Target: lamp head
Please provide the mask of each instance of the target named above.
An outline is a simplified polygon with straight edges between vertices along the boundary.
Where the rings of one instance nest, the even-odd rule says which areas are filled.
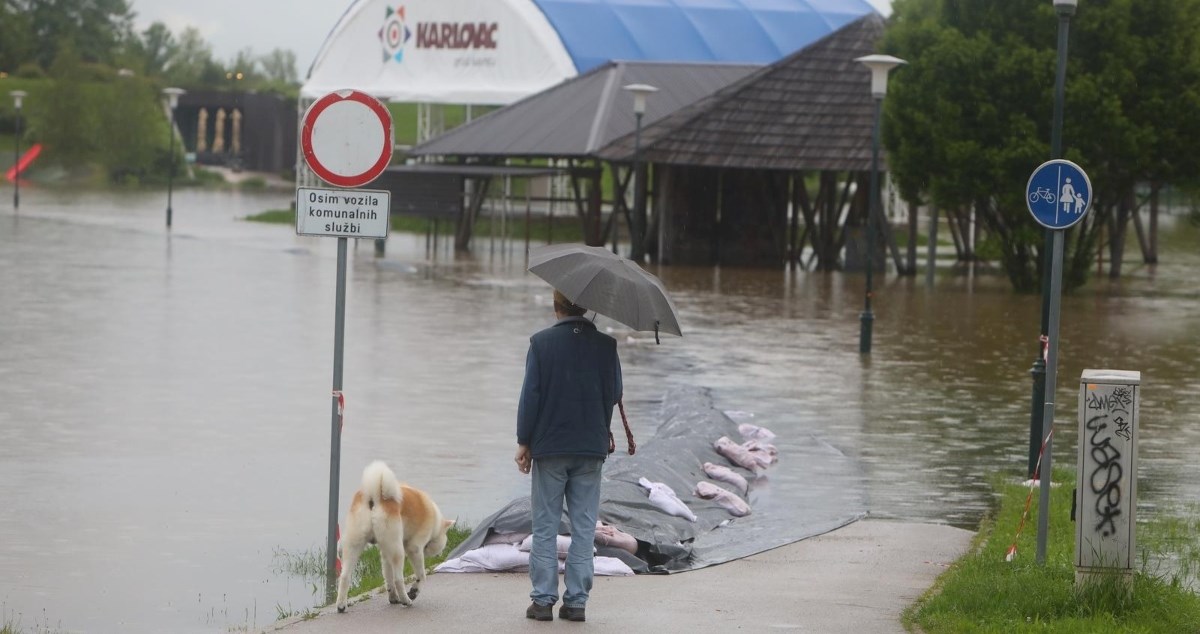
[[[180,88],[174,87],[163,88],[163,94],[167,98],[169,107],[173,110],[176,108],[180,96],[186,93],[186,91]]]
[[[874,54],[854,59],[855,61],[861,63],[869,68],[872,74],[871,91],[873,97],[881,99],[886,95],[888,75],[891,69],[899,65],[906,64],[906,61],[889,55]]]
[[[634,110],[635,114],[640,115],[644,114],[646,107],[646,98],[651,94],[658,91],[658,88],[645,84],[631,84],[623,86],[623,89],[632,93],[634,98]]]
[[[1078,0],[1052,0],[1054,6],[1057,13],[1061,15],[1069,16],[1074,14],[1076,10]]]
[[[15,107],[17,110],[21,109],[22,105],[23,98],[27,96],[27,92],[20,90],[14,90],[9,93],[12,98],[13,98]]]

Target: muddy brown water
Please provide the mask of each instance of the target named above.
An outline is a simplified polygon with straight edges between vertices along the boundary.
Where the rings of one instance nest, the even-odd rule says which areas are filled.
[[[289,192],[176,191],[173,230],[166,232],[164,193],[63,192],[32,188],[23,191],[21,212],[0,211],[0,497],[0,609],[8,622],[73,631],[221,631],[259,628],[322,598],[310,582],[281,572],[276,551],[307,552],[323,547],[327,503],[336,239],[297,237],[291,227],[242,221],[246,214],[288,206]],[[669,267],[657,271],[673,294],[685,337],[652,338],[600,319],[621,342],[628,406],[640,438],[650,436],[657,406],[671,386],[709,387],[718,406],[776,430],[785,460],[790,439],[816,437],[850,457],[871,516],[974,527],[989,505],[988,477],[996,471],[1021,475],[1027,461],[1030,384],[1041,300],[1012,294],[1003,278],[987,270],[940,269],[935,285],[889,275],[877,284],[873,354],[858,355],[862,275]],[[366,461],[382,456],[394,464],[403,478],[430,491],[449,515],[471,524],[528,489],[512,464],[515,410],[528,335],[552,321],[548,287],[524,271],[524,244],[478,240],[473,256],[454,258],[444,240],[431,258],[424,236],[396,234],[379,260],[368,241],[350,248],[341,498],[347,500]],[[1063,301],[1055,462],[1074,465],[1077,378],[1085,367],[1142,371],[1138,514],[1147,517],[1195,504],[1200,466],[1192,457],[1200,441],[1200,283],[1200,231],[1169,216],[1164,222],[1162,264],[1152,268],[1131,260],[1121,281],[1098,280]]]

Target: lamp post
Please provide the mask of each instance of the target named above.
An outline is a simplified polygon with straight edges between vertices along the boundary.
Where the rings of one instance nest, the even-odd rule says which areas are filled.
[[[873,273],[874,239],[875,229],[874,225],[879,195],[878,158],[879,152],[882,102],[886,94],[888,76],[891,69],[907,62],[894,56],[874,54],[854,59],[869,68],[872,74],[871,91],[874,103],[874,119],[872,139],[872,159],[866,233],[867,250],[866,255],[866,278],[865,307],[860,316],[860,353],[868,355],[871,351],[873,316],[871,306]]]
[[[1051,307],[1054,279],[1051,267],[1056,235],[1063,232],[1046,228],[1044,232],[1044,244],[1041,255],[1043,272],[1041,333],[1039,339],[1038,354],[1031,372],[1033,376],[1033,398],[1031,413],[1029,471],[1032,478],[1035,470],[1040,480],[1038,526],[1036,549],[1036,563],[1045,563],[1049,515],[1049,481],[1052,464],[1052,443],[1050,435],[1054,420],[1044,420],[1048,391],[1052,396],[1055,386],[1047,382],[1046,347],[1058,343],[1048,340],[1052,325],[1057,338],[1057,320],[1052,324]],[[1077,0],[1052,0],[1058,17],[1056,82],[1052,124],[1051,159],[1062,158],[1062,134],[1069,27],[1070,19],[1077,9]],[[1037,467],[1040,458],[1042,465]]]
[[[630,258],[640,263],[645,254],[645,236],[647,223],[644,203],[645,195],[645,187],[642,171],[640,151],[640,138],[641,124],[646,108],[646,101],[648,96],[659,90],[655,86],[644,84],[629,84],[622,88],[631,93],[634,99],[635,129],[635,142],[633,168],[634,172],[634,204],[632,228]],[[659,247],[661,253],[661,224],[660,222]]]
[[[1043,228],[1044,240],[1040,255],[1042,266],[1042,284],[1041,288],[1042,304],[1040,330],[1036,357],[1030,372],[1032,379],[1032,390],[1028,464],[1027,472],[1030,478],[1034,477],[1041,451],[1043,419],[1046,389],[1045,378],[1046,369],[1045,357],[1049,324],[1051,275],[1050,257],[1053,247],[1053,230]],[[1069,26],[1070,17],[1075,13],[1077,0],[1052,0],[1059,18],[1058,29],[1056,78],[1052,121],[1051,158],[1062,158],[1062,127]]]
[[[14,210],[19,210],[20,168],[20,159],[21,123],[21,112],[23,99],[28,94],[24,91],[18,90],[10,91],[10,95],[13,99],[16,113],[16,124],[14,166]]]
[[[172,191],[175,168],[174,142],[175,134],[175,110],[178,104],[178,98],[186,92],[182,88],[168,87],[162,91],[167,100],[170,114],[169,119],[169,149],[168,192],[168,198],[166,212],[166,225],[169,230],[172,225]]]

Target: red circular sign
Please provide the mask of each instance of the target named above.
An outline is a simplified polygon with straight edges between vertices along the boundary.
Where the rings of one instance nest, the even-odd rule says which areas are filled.
[[[393,147],[392,121],[390,113],[380,101],[362,92],[354,90],[330,92],[312,104],[304,115],[301,137],[302,153],[306,163],[319,178],[332,185],[351,188],[364,185],[374,180],[386,169],[391,159]]]

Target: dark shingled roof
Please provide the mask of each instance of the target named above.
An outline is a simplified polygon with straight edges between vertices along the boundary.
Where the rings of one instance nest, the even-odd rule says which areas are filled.
[[[884,20],[874,13],[856,21],[805,48],[643,128],[641,142],[643,159],[652,163],[778,170],[834,170],[869,171],[872,151],[873,99],[870,93],[870,70],[853,59],[876,52],[876,44],[884,29]],[[618,161],[631,161],[634,151],[633,133],[612,141],[597,153],[602,158]]]
[[[610,62],[593,70],[484,116],[416,146],[410,155],[492,156],[503,157],[589,157],[614,139],[634,132],[633,96],[621,87],[635,83],[651,84],[660,90],[648,99],[642,127],[674,112],[749,74],[762,66],[749,65],[647,62]]]

